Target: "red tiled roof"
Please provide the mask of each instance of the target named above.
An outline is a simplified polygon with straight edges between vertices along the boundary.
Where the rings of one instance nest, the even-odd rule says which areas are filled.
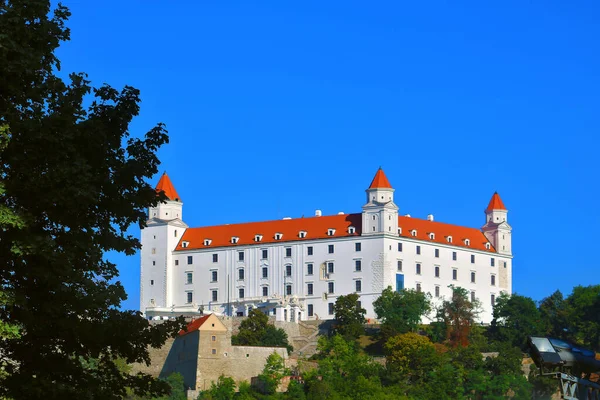
[[[438,222],[403,216],[399,216],[399,226],[402,231],[400,236],[430,242],[469,248],[483,251],[496,252],[490,242],[490,249],[486,249],[486,244],[488,241],[484,234],[479,229],[460,226]],[[416,236],[412,236],[412,230],[416,230]],[[434,239],[430,239],[430,233],[434,233]],[[465,239],[469,239],[469,247],[465,243]],[[452,237],[452,243],[448,242],[448,237]]]
[[[174,187],[169,177],[165,171],[161,177],[155,189],[158,194],[163,191],[169,200],[176,201],[181,201],[181,200]]]
[[[204,323],[212,314],[208,314],[198,319],[192,321],[187,325],[187,329],[183,329],[179,331],[178,335],[181,336],[190,333],[199,329]]]
[[[503,203],[498,193],[496,192],[495,192],[492,197],[490,201],[486,210],[486,211],[497,210],[506,210],[506,208]]]
[[[370,185],[369,189],[380,188],[392,188],[386,176],[381,167],[380,167],[372,181]]]
[[[359,236],[361,232],[362,214],[344,214],[340,215],[303,218],[246,223],[194,228],[187,228],[175,250],[183,250],[182,242],[186,241],[190,243],[184,250],[241,245],[249,245],[267,243],[314,240],[315,239],[336,238],[348,236]],[[356,228],[354,234],[349,234],[348,229],[351,225]],[[211,239],[211,246],[204,246],[204,239]],[[233,236],[239,238],[237,244],[230,243]],[[328,229],[335,229],[335,235],[328,236]],[[300,238],[300,231],[307,231],[306,238]],[[256,235],[262,235],[262,240],[258,242],[254,240]],[[283,235],[279,241],[275,239],[276,232]]]
[[[339,215],[268,221],[194,228],[187,229],[178,244],[175,250],[182,250],[199,249],[281,242],[302,241],[308,241],[316,239],[333,239],[343,237],[360,236],[362,225],[362,213]],[[485,251],[496,252],[490,244],[490,250],[486,249],[487,240],[484,234],[478,229],[407,217],[399,216],[399,227],[403,230],[400,236],[424,241],[469,248]],[[350,226],[355,227],[355,231],[352,235],[347,231]],[[230,243],[233,236],[239,238],[237,244]],[[284,234],[280,240],[275,239],[275,233]],[[210,239],[212,243],[208,246],[204,245],[204,239]],[[333,236],[328,235],[328,229],[336,229]],[[260,242],[255,241],[255,235],[263,235]],[[306,238],[299,237],[300,231],[306,231]],[[184,249],[181,242],[188,242],[188,246]],[[411,234],[412,230],[418,231],[414,238]],[[452,236],[452,243],[448,243],[448,236]],[[429,238],[429,233],[434,233],[434,239]],[[466,245],[464,239],[469,239],[470,245]]]

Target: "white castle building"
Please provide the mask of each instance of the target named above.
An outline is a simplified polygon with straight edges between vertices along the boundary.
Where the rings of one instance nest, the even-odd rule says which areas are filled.
[[[324,216],[317,210],[314,217],[190,228],[183,221],[182,202],[168,176],[164,173],[155,189],[164,192],[170,201],[149,209],[149,220],[142,232],[140,309],[148,318],[167,317],[178,315],[195,315],[206,312],[243,317],[253,308],[258,308],[280,320],[290,321],[314,319],[330,319],[334,317],[334,304],[338,296],[357,292],[369,318],[376,318],[372,304],[389,285],[395,290],[410,288],[431,293],[434,304],[451,295],[450,285],[466,288],[482,305],[481,322],[488,323],[492,320],[492,306],[500,292],[512,293],[512,272],[511,228],[507,221],[507,210],[498,194],[494,194],[485,212],[485,225],[480,229],[436,222],[431,215],[424,219],[400,216],[394,200],[394,191],[383,171],[379,169],[366,192],[366,200],[361,213]]]

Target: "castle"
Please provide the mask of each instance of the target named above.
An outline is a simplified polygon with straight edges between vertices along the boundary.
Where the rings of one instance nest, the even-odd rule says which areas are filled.
[[[291,321],[334,318],[334,303],[338,296],[357,293],[368,318],[375,318],[373,303],[388,285],[395,290],[410,288],[430,293],[435,304],[451,294],[450,284],[468,289],[472,299],[478,299],[482,307],[480,322],[490,323],[496,297],[502,292],[510,294],[512,290],[512,269],[511,228],[507,220],[507,210],[498,194],[494,193],[485,211],[485,223],[481,229],[436,222],[431,214],[425,220],[399,214],[394,199],[394,191],[383,170],[379,169],[366,192],[366,200],[361,213],[322,216],[318,209],[313,217],[191,228],[183,221],[183,203],[168,176],[163,174],[156,188],[157,192],[163,191],[169,200],[149,209],[148,225],[142,230],[140,310],[149,318],[166,318],[177,315],[193,316],[208,312],[232,316],[245,316],[252,308],[257,308],[281,321]]]

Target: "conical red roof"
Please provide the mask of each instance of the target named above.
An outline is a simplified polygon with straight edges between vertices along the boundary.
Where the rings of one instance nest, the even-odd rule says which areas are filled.
[[[161,177],[155,189],[158,194],[163,191],[169,200],[176,201],[181,201],[181,200],[174,187],[169,177],[165,171]]]
[[[506,208],[503,203],[498,193],[496,192],[495,192],[490,201],[486,210],[486,211],[497,210],[506,210]]]
[[[386,176],[381,167],[380,167],[372,181],[370,185],[369,189],[382,188],[392,188]]]

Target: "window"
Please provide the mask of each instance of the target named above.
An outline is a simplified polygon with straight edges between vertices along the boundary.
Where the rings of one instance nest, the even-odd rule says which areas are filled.
[[[334,315],[334,303],[328,303],[328,314],[330,315]]]
[[[155,266],[156,265],[156,261],[152,261],[152,265]]]
[[[490,262],[491,267],[494,267],[495,265],[495,260],[496,259],[492,258],[491,257]]]
[[[348,233],[350,234],[354,234],[355,232],[355,227],[352,226],[348,228]]]
[[[447,241],[448,243],[452,243],[452,236],[447,236]]]
[[[440,275],[440,268],[439,266],[435,266],[434,270],[435,274],[435,277],[438,277],[439,279]]]
[[[262,241],[263,236],[261,235],[257,235],[259,234],[255,235],[255,239],[254,237],[255,242],[259,242]]]
[[[292,286],[290,285],[286,285],[286,295],[288,295],[288,296],[292,294]]]
[[[457,269],[453,269],[452,275],[452,279],[455,280],[457,280]]]
[[[468,239],[464,239],[464,242],[466,246],[470,246],[470,240]]]
[[[308,283],[307,286],[307,295],[313,295],[313,283]]]
[[[307,264],[307,275],[313,275],[313,265],[314,264],[311,263]]]
[[[154,280],[150,280],[150,285],[153,286],[154,284]]]
[[[300,231],[299,233],[299,237],[302,238],[306,238],[307,232],[305,231]]]
[[[417,275],[421,275],[421,265],[422,264],[418,263],[416,265],[416,273]]]
[[[402,272],[403,268],[402,260],[397,260],[397,271]]]
[[[334,282],[328,282],[328,292],[329,294],[333,294],[334,292]]]
[[[238,261],[244,261],[244,253],[245,252],[242,251],[238,252]]]
[[[356,272],[360,272],[362,269],[361,260],[355,260],[355,270]]]
[[[218,291],[216,290],[212,290],[212,301],[217,301],[218,299]]]
[[[496,284],[496,277],[495,275],[491,275],[491,286],[495,286]]]
[[[263,286],[262,289],[262,296],[268,296],[268,288],[267,286]]]
[[[416,237],[417,233],[417,231],[413,229],[412,231],[411,229],[411,236]]]
[[[211,336],[211,339],[214,343],[216,340],[216,336],[212,335],[214,336]]]
[[[232,237],[231,239],[231,243],[233,244],[237,244],[239,241],[239,237]]]
[[[472,271],[470,275],[471,277],[471,283],[475,283],[476,281],[476,273]]]
[[[268,278],[268,269],[267,267],[263,267],[262,270],[262,278]]]
[[[503,261],[503,267],[506,268],[507,266],[507,262],[505,261]]]
[[[188,284],[192,284],[193,282],[193,274],[191,272],[187,272],[189,273],[186,273],[186,283]]]
[[[212,349],[212,354],[215,355],[217,354],[217,350],[216,349]]]
[[[156,254],[156,248],[152,248],[151,252],[152,254]]]
[[[491,294],[491,305],[494,306],[495,304],[495,294]]]
[[[416,288],[417,292],[421,292],[421,283],[416,283]]]
[[[175,262],[175,266],[178,266],[179,264],[179,260],[176,259]]]
[[[435,249],[434,252],[434,256],[437,258],[439,258],[439,249]]]
[[[239,297],[240,299],[244,298],[245,292],[244,288],[239,288],[238,292],[239,292],[238,298]]]
[[[362,281],[360,280],[356,280],[355,283],[355,291],[357,292],[361,292],[362,288]]]
[[[174,237],[177,237],[178,233],[177,230],[174,230]]]
[[[476,296],[475,291],[472,291],[471,294],[471,302],[475,302],[476,298]]]
[[[327,263],[328,273],[334,273],[334,264],[333,262],[329,262]]]
[[[489,242],[485,244],[486,249],[489,250],[490,250],[491,246],[491,245]]]
[[[203,244],[204,242],[204,246],[207,246],[211,245],[212,241],[211,239],[204,239]],[[187,247],[187,244],[184,243],[186,242],[182,243],[183,247]]]
[[[360,252],[361,250],[361,244],[362,243],[359,242],[355,243],[355,250],[356,252]]]
[[[218,271],[211,271],[211,282],[217,282],[218,280]]]
[[[288,258],[292,256],[292,248],[290,247],[286,248],[285,249],[285,257],[289,257]]]
[[[187,297],[187,303],[192,303],[193,299],[193,292],[188,292],[186,293]]]
[[[416,254],[420,255],[421,253],[421,248],[418,244],[416,247]]]
[[[308,256],[312,256],[313,254],[313,248],[312,246],[308,246],[307,249],[307,254]]]
[[[242,268],[241,267],[238,271],[238,280],[244,280],[245,278],[245,270]]]
[[[276,241],[277,240],[281,240],[283,235],[284,234],[278,233],[276,233],[274,237]]]
[[[268,251],[267,249],[263,249],[262,252],[262,259],[267,259],[268,257]]]
[[[435,235],[434,233],[430,233],[429,236],[430,240],[434,240],[435,239]]]
[[[328,236],[333,236],[335,234],[336,230],[331,228],[329,229],[328,230]]]
[[[475,256],[473,253],[471,256],[471,263],[475,263]]]
[[[334,252],[334,245],[328,245],[328,252],[329,254],[333,254]]]
[[[452,252],[452,260],[455,261],[457,260],[457,252],[453,251],[455,252]]]
[[[357,308],[360,309],[362,308],[362,304],[361,301],[357,301],[356,304]]]
[[[435,297],[439,297],[440,295],[440,288],[439,286],[435,286]]]
[[[286,265],[285,268],[285,274],[288,278],[289,277],[292,275],[292,266],[290,265]]]
[[[218,262],[218,254],[213,254],[212,257],[213,264],[214,263]]]
[[[314,315],[314,311],[313,304],[308,304],[308,316],[311,317]]]
[[[402,246],[403,248],[402,243],[399,242],[398,245],[398,252],[402,252],[403,251],[402,248]]]
[[[187,263],[188,265],[193,264],[193,256],[188,256],[187,259]]]

